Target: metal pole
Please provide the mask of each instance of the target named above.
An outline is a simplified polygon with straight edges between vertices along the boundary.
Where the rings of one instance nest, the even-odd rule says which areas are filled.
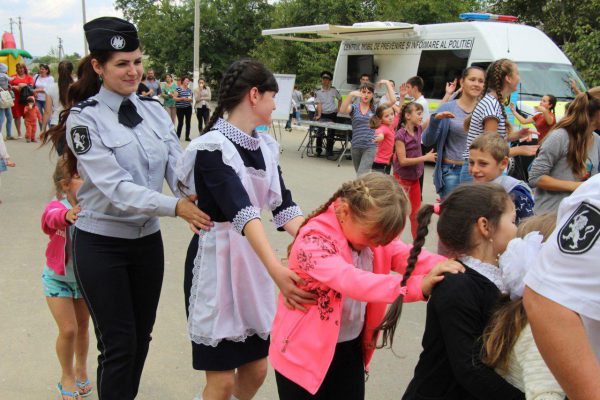
[[[58,58],[60,62],[62,60],[64,56],[64,52],[62,42],[62,38],[60,37],[58,37],[59,44],[58,45]]]
[[[199,49],[200,45],[200,0],[195,0],[194,3],[195,8],[194,15],[194,47],[193,58],[194,56],[193,65],[193,85],[197,85],[199,77],[199,61],[200,53]]]
[[[18,18],[18,24],[20,36],[20,48],[23,49],[24,49],[23,35],[22,24],[22,20],[20,16]]]
[[[86,9],[85,0],[82,0],[82,7],[83,21],[84,26],[86,22]],[[84,56],[87,56],[89,53],[88,45],[84,32]]]
[[[12,25],[17,23],[12,19],[14,18],[9,18],[10,28],[11,34],[14,35],[13,27],[14,26]]]

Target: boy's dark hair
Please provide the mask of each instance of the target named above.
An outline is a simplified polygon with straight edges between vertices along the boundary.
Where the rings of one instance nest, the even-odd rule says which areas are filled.
[[[424,82],[422,78],[418,76],[415,76],[408,79],[406,83],[411,85],[411,86],[415,87],[422,93],[424,86]]]
[[[447,249],[450,257],[458,257],[465,254],[477,245],[472,237],[473,229],[479,219],[483,217],[487,219],[491,230],[495,230],[499,224],[501,216],[512,201],[506,191],[499,185],[488,183],[482,184],[468,184],[457,187],[440,206],[440,214],[437,226],[437,231],[440,241]],[[419,211],[417,216],[418,226],[417,235],[415,239],[407,261],[407,265],[402,282],[404,286],[414,270],[420,253],[429,231],[428,226],[434,213],[434,205],[424,205]],[[388,342],[392,346],[396,326],[401,314],[404,295],[400,295],[389,308],[381,324],[375,329],[371,343],[375,346],[378,333],[383,332],[380,348],[386,346]]]
[[[360,77],[361,80],[363,77],[367,77],[370,81],[370,75],[366,73],[362,73]]]
[[[489,153],[495,161],[499,163],[505,159],[509,157],[509,147],[507,141],[497,133],[487,133],[477,137],[470,145],[469,150],[478,150],[484,152]]]

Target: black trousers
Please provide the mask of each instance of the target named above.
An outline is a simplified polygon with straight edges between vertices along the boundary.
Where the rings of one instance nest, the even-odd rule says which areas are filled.
[[[335,139],[335,130],[331,129],[327,129],[326,152],[325,154],[329,156],[333,154],[333,150]],[[321,154],[322,152],[324,132],[326,130],[323,128],[317,128],[316,151],[317,154]],[[329,114],[322,113],[319,121],[324,122],[337,122],[337,113],[327,113]]]
[[[373,162],[372,167],[371,169],[374,171],[381,172],[387,175],[389,175],[391,171],[391,165],[389,164],[385,164],[381,163]]]
[[[205,126],[209,125],[208,124],[210,112],[209,108],[205,106],[202,106],[204,107],[196,108],[196,114],[198,122],[199,132],[201,134],[203,130],[203,121]]]
[[[164,267],[164,256],[161,231],[138,239],[122,239],[98,235],[75,229],[73,247],[75,275],[89,309],[94,325],[99,353],[96,384],[99,400],[130,400],[136,397],[144,364],[148,351],[162,284]]]
[[[176,112],[178,123],[177,130],[177,134],[178,138],[181,138],[181,133],[185,117],[186,132],[185,135],[186,140],[190,138],[191,119],[192,113],[192,107],[184,107],[182,108],[176,108]]]
[[[335,400],[339,399],[350,400],[364,400],[365,394],[365,377],[363,356],[360,337],[353,340],[337,344],[333,359],[322,384],[318,391],[313,395],[300,386],[279,373],[275,370],[278,392],[280,400]],[[317,357],[320,355],[312,355]]]

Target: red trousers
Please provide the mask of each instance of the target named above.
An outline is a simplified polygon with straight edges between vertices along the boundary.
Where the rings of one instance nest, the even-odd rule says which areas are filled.
[[[409,180],[400,178],[397,174],[394,173],[394,176],[398,182],[400,184],[407,194],[411,207],[410,216],[411,230],[413,241],[416,237],[418,225],[416,216],[421,206],[421,190],[419,180]]]
[[[34,122],[25,121],[26,131],[26,139],[31,141],[35,141],[36,137],[36,133],[38,124],[37,120],[33,121]]]

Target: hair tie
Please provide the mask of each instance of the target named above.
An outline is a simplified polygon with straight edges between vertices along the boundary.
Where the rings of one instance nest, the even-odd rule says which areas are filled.
[[[590,94],[589,91],[585,91],[585,93],[587,97],[588,101],[591,101],[592,99]]]
[[[440,214],[441,204],[439,203],[437,203],[433,205],[433,209],[435,214],[438,215]]]

